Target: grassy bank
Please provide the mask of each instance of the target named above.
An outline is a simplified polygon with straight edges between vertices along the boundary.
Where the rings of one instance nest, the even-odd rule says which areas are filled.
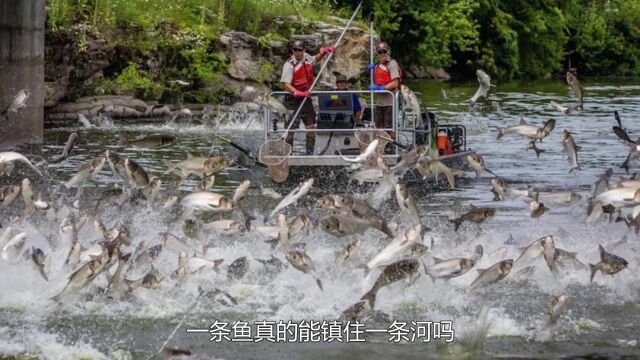
[[[326,20],[332,11],[329,2],[314,0],[77,0],[48,0],[47,5],[47,31],[54,33],[73,32],[77,37],[77,51],[84,51],[85,38],[103,38],[117,50],[114,63],[95,87],[95,94],[130,94],[146,100],[156,100],[217,103],[232,95],[228,90],[215,85],[220,75],[226,71],[227,66],[224,56],[214,44],[222,32],[232,29],[247,32],[257,37],[260,43],[288,39],[291,34],[304,32],[304,24],[290,24],[274,27],[273,23],[276,18],[293,15],[314,20]],[[170,82],[177,79],[185,80],[191,84],[186,87],[177,87]],[[161,58],[162,66],[155,67],[148,65]],[[82,24],[78,32],[78,24]]]

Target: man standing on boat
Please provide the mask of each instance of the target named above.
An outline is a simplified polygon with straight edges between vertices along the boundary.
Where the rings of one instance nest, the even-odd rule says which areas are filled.
[[[359,98],[354,92],[352,95],[353,113],[353,117],[356,126],[362,126],[362,107]],[[347,91],[348,81],[346,76],[342,74],[338,74],[336,77],[336,90],[341,91]]]
[[[305,48],[302,41],[297,40],[293,42],[292,51],[292,57],[284,63],[282,73],[281,81],[284,85],[284,89],[289,92],[292,96],[287,97],[286,106],[295,113],[305,98],[311,96],[310,90],[314,80],[313,65],[322,60],[325,55],[335,52],[335,47],[322,47],[317,55],[313,56],[305,52]],[[315,129],[315,121],[316,115],[311,101],[307,98],[298,116],[290,129],[298,129],[300,126],[300,118],[303,121],[307,130],[311,130]],[[312,154],[314,149],[315,141],[315,132],[306,132],[306,150],[307,154]],[[293,146],[294,132],[289,132],[286,138],[286,142]]]
[[[376,47],[376,51],[379,59],[378,63],[369,65],[369,73],[373,68],[373,83],[369,88],[370,90],[377,91],[387,90],[392,92],[399,88],[401,84],[401,71],[399,65],[395,60],[390,58],[388,45],[384,42],[379,42]],[[390,94],[377,94],[374,114],[375,118],[375,126],[378,128],[393,128],[393,116],[392,112],[393,96]],[[389,133],[393,139],[396,135],[392,130]]]

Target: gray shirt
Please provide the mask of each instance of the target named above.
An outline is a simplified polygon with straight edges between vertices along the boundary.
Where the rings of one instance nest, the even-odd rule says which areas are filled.
[[[384,64],[378,64],[383,69],[387,69],[390,73],[392,81],[400,78],[400,71],[398,63],[392,59],[390,61]],[[375,97],[376,101],[376,106],[392,106],[393,102],[393,97],[389,94],[376,94]]]

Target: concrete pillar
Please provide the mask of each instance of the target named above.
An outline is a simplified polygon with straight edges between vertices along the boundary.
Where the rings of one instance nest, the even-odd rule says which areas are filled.
[[[4,111],[21,89],[27,89],[30,93],[25,107],[8,114],[8,119],[0,118],[0,149],[19,144],[28,143],[41,143],[43,138],[44,96],[45,0],[0,0],[0,112]]]

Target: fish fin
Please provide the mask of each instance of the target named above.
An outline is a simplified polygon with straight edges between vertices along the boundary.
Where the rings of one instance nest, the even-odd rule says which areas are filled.
[[[504,135],[504,129],[499,127],[498,129],[498,133],[496,139],[496,140],[500,140]]]
[[[521,117],[519,124],[522,125],[527,125],[528,123],[522,118]]]
[[[323,289],[322,283],[320,279],[316,277],[315,280],[316,280],[316,284],[317,284],[321,291],[325,291]]]
[[[443,262],[444,260],[440,258],[433,256],[432,255],[432,259],[433,259],[435,264],[437,264]]]
[[[381,231],[385,233],[387,235],[392,238],[394,237],[394,235],[390,228],[389,228],[387,223],[386,221],[382,221],[381,227]]]
[[[216,268],[224,262],[224,259],[216,259],[218,260],[213,260],[214,262],[214,268]]]
[[[590,282],[592,282],[595,275],[598,269],[598,267],[597,265],[589,264],[590,270]]]
[[[480,273],[486,270],[486,268],[476,268],[476,271]]]
[[[599,250],[600,258],[602,259],[606,254],[606,252],[603,246],[601,245],[599,245]]]

